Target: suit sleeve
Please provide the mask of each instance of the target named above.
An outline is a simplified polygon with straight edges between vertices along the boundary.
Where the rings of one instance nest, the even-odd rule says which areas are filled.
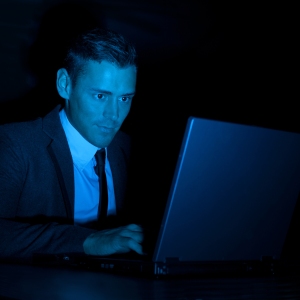
[[[0,133],[0,227],[0,260],[12,259],[21,260],[30,260],[33,253],[43,253],[47,254],[60,253],[83,252],[83,243],[86,237],[95,231],[95,230],[58,222],[48,222],[40,217],[41,222],[37,222],[39,216],[33,221],[29,218],[21,218],[18,211],[19,205],[29,166],[25,156],[18,141],[13,140],[6,132],[1,130]],[[28,207],[28,210],[36,210],[36,207]],[[37,207],[40,204],[36,203]]]

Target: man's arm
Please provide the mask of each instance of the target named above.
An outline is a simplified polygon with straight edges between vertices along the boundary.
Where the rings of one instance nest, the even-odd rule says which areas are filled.
[[[83,252],[83,243],[87,236],[97,231],[72,225],[55,223],[37,224],[24,223],[15,221],[8,220],[1,218],[0,221],[0,235],[1,239],[0,246],[0,258],[3,259],[30,260],[33,253],[41,253],[48,254],[77,252]]]
[[[42,168],[37,173],[34,164],[40,159],[33,154],[36,148],[32,147],[30,154],[30,160],[25,154],[30,151],[24,149],[24,143],[19,143],[20,137],[16,134],[0,130],[0,208],[0,259],[12,258],[23,259],[30,259],[34,252],[51,253],[76,252],[83,252],[83,242],[88,236],[97,231],[72,225],[70,221],[66,219],[66,213],[60,192],[59,186],[56,182],[58,178],[54,178],[53,173]],[[46,185],[44,182],[48,175],[50,184]],[[42,185],[44,185],[45,193],[43,191]]]

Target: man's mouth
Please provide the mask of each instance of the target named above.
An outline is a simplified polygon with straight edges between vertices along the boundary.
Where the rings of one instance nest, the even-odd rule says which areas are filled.
[[[115,128],[103,126],[99,126],[101,132],[107,133],[111,133],[115,131]]]

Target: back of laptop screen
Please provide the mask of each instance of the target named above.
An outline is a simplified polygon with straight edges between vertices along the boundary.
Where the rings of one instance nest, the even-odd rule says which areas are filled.
[[[216,121],[194,118],[190,118],[187,126],[171,188],[167,205],[154,255],[154,261],[163,261],[167,258],[177,258],[182,261],[215,261],[238,260],[259,260],[263,256],[270,256],[274,258],[279,258],[298,196],[300,185],[300,135],[293,133]]]

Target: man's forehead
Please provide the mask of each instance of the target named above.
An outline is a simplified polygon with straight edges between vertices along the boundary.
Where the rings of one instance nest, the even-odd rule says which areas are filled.
[[[125,94],[135,94],[136,76],[136,66],[129,66],[125,68],[121,68],[107,61],[103,61],[100,63],[96,61],[88,61],[85,66],[85,68],[81,75],[78,79],[77,84],[83,88],[89,90],[93,92],[101,92],[101,91],[109,93],[110,92]]]

